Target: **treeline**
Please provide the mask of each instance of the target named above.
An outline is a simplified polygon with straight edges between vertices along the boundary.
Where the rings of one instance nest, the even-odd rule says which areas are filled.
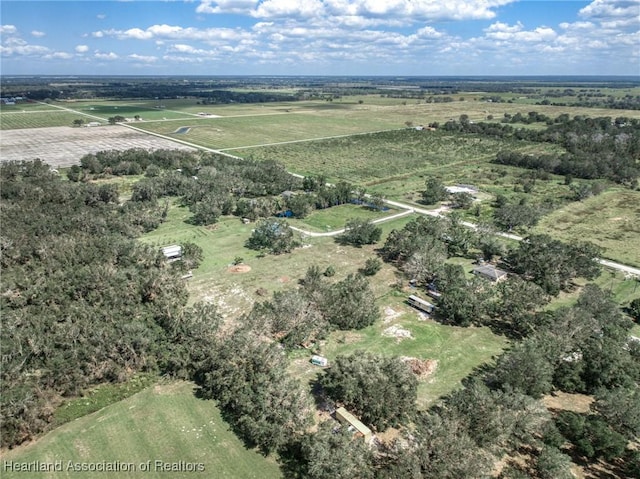
[[[298,95],[285,94],[276,92],[248,91],[244,92],[240,91],[222,90],[212,90],[208,91],[196,91],[188,93],[191,96],[200,99],[200,103],[206,105],[217,104],[240,103],[261,103],[272,102],[295,101],[300,99]]]
[[[561,115],[550,124],[544,116],[544,121],[548,124],[547,128],[540,130],[522,128],[517,129],[508,124],[484,123],[474,123],[463,117],[458,121],[449,121],[443,125],[444,130],[477,134],[501,138],[513,138],[543,143],[552,143],[564,148],[567,153],[560,155],[543,155],[535,156],[506,151],[500,152],[494,161],[497,163],[539,169],[553,173],[588,179],[604,178],[620,183],[634,185],[640,173],[640,166],[637,161],[640,156],[640,120],[620,117],[612,121],[610,117],[592,118],[580,116],[569,119],[568,115]],[[539,122],[538,115],[533,112],[526,117]]]
[[[365,190],[355,192],[352,184],[343,181],[333,185],[327,185],[324,177],[307,176],[303,180],[288,173],[283,166],[275,161],[264,161],[177,150],[158,150],[150,152],[142,149],[132,149],[124,151],[104,151],[82,157],[79,165],[71,167],[67,174],[71,181],[86,181],[111,175],[145,175],[133,186],[132,201],[156,201],[164,197],[180,197],[181,204],[188,207],[193,214],[192,221],[196,224],[206,225],[215,223],[221,215],[233,215],[253,220],[279,215],[303,218],[316,209],[323,209],[351,202],[365,203]],[[383,208],[382,199],[374,196],[367,203],[371,209]]]
[[[197,266],[200,254],[196,245],[185,245],[185,260],[169,266],[159,251],[134,241],[140,233],[159,224],[166,212],[164,205],[147,202],[127,202],[120,206],[117,189],[112,185],[97,185],[64,181],[41,162],[3,163],[0,167],[0,206],[3,220],[0,242],[2,330],[0,334],[2,394],[0,408],[2,446],[13,446],[31,438],[46,429],[55,408],[63,396],[73,396],[96,384],[123,381],[137,372],[172,373],[188,350],[185,341],[192,335],[181,332],[191,321],[184,309],[188,296],[180,277],[184,268]]]

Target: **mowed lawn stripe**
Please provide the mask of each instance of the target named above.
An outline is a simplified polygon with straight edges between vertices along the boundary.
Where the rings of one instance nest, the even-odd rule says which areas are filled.
[[[220,477],[245,479],[280,478],[281,473],[274,459],[264,457],[252,450],[247,450],[222,419],[214,402],[196,398],[193,393],[193,384],[186,382],[168,382],[153,386],[125,400],[60,427],[32,444],[5,453],[2,461],[27,462],[50,462],[62,460],[63,472],[43,473],[3,472],[2,478],[98,478],[173,478]],[[68,461],[86,464],[108,462],[133,463],[136,472],[74,472],[67,469]],[[156,460],[166,463],[204,463],[205,472],[163,472],[153,467]],[[151,472],[142,472],[139,465],[151,460]]]

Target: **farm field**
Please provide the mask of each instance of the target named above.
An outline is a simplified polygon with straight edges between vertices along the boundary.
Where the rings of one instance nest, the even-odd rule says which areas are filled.
[[[629,265],[640,266],[640,196],[640,192],[636,191],[619,189],[612,189],[597,196],[589,198],[582,202],[574,202],[544,217],[534,231],[540,233],[548,233],[557,238],[567,241],[578,239],[591,241],[605,249],[604,257]]]
[[[32,478],[155,478],[170,477],[180,478],[203,477],[272,479],[282,477],[275,459],[264,457],[255,451],[246,449],[222,418],[215,402],[196,398],[193,384],[186,382],[161,382],[126,399],[56,429],[34,443],[21,446],[2,455],[2,461],[27,462],[39,461],[43,463],[62,461],[63,472],[46,473],[2,472],[4,479]],[[108,462],[131,463],[136,472],[77,472],[65,470],[69,461],[83,464]],[[179,473],[155,471],[155,460],[167,463],[202,463],[205,469],[204,473],[188,472]],[[139,465],[151,460],[151,472],[142,472]]]
[[[67,126],[32,129],[3,130],[2,135],[2,142],[0,146],[1,160],[6,161],[32,160],[38,158],[55,167],[63,167],[79,164],[81,158],[88,153],[94,153],[107,150],[124,150],[133,148],[152,149],[190,149],[192,148],[165,139],[152,136],[121,125],[108,125],[104,126],[83,128]]]
[[[0,113],[0,129],[4,131],[18,129],[29,129],[66,126],[71,127],[75,119],[82,118],[86,121],[98,121],[95,119],[90,119],[81,115],[63,110],[53,109],[45,110],[31,110],[23,112],[4,112]]]
[[[418,173],[434,173],[440,175],[447,175],[459,182],[463,180],[456,174],[462,169],[472,169],[491,161],[500,149],[511,148],[525,152],[554,152],[553,147],[525,142],[507,142],[477,137],[472,135],[460,136],[441,131],[417,131],[410,128],[401,131],[359,135],[346,138],[336,138],[304,143],[268,146],[260,148],[234,150],[234,154],[257,159],[275,159],[281,162],[291,171],[305,175],[324,175],[334,181],[343,180],[357,184],[372,185],[395,179],[405,180]],[[399,193],[396,185],[392,189]]]
[[[387,117],[354,118],[348,114],[336,116],[311,112],[302,112],[298,113],[279,113],[194,120],[181,122],[148,122],[137,126],[148,131],[177,138],[210,148],[227,150],[233,148],[254,146],[282,142],[307,140],[311,138],[321,138],[329,136],[348,135],[383,130],[404,128],[403,124]],[[178,127],[191,127],[189,133],[176,135],[174,133]]]

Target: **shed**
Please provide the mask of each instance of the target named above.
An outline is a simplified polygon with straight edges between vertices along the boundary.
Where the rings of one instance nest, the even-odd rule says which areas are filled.
[[[317,355],[313,355],[311,358],[311,363],[317,366],[324,367],[328,366],[328,359],[324,357]]]
[[[341,407],[336,410],[336,419],[343,424],[347,424],[352,427],[357,435],[361,435],[366,443],[369,443],[372,438],[372,433],[370,429],[366,426],[352,414],[347,411],[344,407]]]
[[[499,282],[507,279],[508,275],[506,271],[501,270],[492,265],[482,265],[474,268],[472,272],[476,275],[488,280],[492,282]]]
[[[171,245],[162,248],[162,252],[166,259],[170,262],[180,260],[182,257],[182,247],[179,245]]]
[[[432,314],[435,309],[435,305],[414,295],[410,295],[407,300],[408,304],[413,307],[422,311],[428,314]]]

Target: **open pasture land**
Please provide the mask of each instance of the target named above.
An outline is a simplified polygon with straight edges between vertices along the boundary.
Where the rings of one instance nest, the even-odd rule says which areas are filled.
[[[206,147],[217,149],[230,149],[293,141],[304,141],[309,139],[362,133],[374,131],[403,128],[403,124],[387,117],[355,118],[351,115],[337,116],[313,112],[301,112],[297,113],[278,113],[208,119],[201,118],[179,122],[151,122],[136,124],[142,129],[183,140]],[[179,127],[191,127],[187,134],[174,134]]]
[[[8,472],[3,468],[2,478],[8,479],[33,478],[89,478],[93,479],[134,478],[184,478],[203,477],[272,479],[282,477],[275,460],[261,456],[258,452],[246,449],[221,417],[220,412],[213,401],[199,399],[194,396],[193,384],[185,382],[158,383],[131,397],[56,429],[34,443],[16,448],[3,454],[2,461],[52,463],[62,460],[62,472]],[[133,465],[134,472],[76,472],[67,470],[68,461],[75,463],[92,464],[107,462]],[[155,460],[167,463],[203,463],[205,472],[164,472],[155,469]],[[150,472],[142,472],[139,464],[146,463],[151,460]]]
[[[171,119],[190,118],[197,116],[197,112],[189,112],[189,106],[193,103],[186,100],[173,100],[175,108],[171,107],[162,99],[160,103],[156,100],[132,100],[128,101],[122,100],[93,100],[89,101],[81,101],[59,102],[52,103],[56,106],[77,112],[104,118],[105,122],[110,117],[118,115],[127,118],[134,118],[138,116],[143,120],[158,120]]]
[[[75,113],[59,109],[49,109],[45,110],[32,110],[12,112],[4,112],[0,113],[0,128],[3,132],[2,135],[4,139],[7,130],[22,129],[30,129],[67,126],[71,127],[75,119],[82,119],[86,121],[98,121],[95,119],[91,119]],[[37,133],[31,132],[32,136]]]
[[[629,265],[640,266],[640,192],[636,191],[619,189],[612,189],[594,197],[589,198],[582,202],[574,202],[544,217],[534,231],[540,233],[547,233],[557,238],[567,241],[573,241],[577,238],[590,241],[606,249],[603,257]]]
[[[405,304],[404,299],[414,292],[407,290],[405,296],[395,292],[384,298],[383,312],[381,321],[363,330],[355,332],[333,332],[321,353],[331,361],[338,355],[362,352],[371,352],[388,356],[413,357],[424,360],[434,358],[437,362],[437,366],[433,374],[419,383],[418,396],[419,407],[428,407],[441,397],[460,387],[460,381],[471,373],[477,367],[489,361],[508,346],[505,338],[492,333],[489,328],[469,327],[465,328],[443,325],[425,317],[416,310]],[[411,335],[407,338],[387,336],[393,327],[408,331]]]
[[[269,300],[271,292],[295,288],[299,279],[304,276],[308,267],[315,264],[323,271],[330,265],[335,268],[336,274],[332,281],[340,280],[364,266],[367,259],[375,256],[375,245],[358,248],[338,245],[333,238],[306,238],[304,247],[296,249],[290,254],[261,256],[258,252],[243,247],[256,223],[244,224],[238,217],[223,217],[220,222],[209,227],[190,225],[188,221],[192,214],[186,208],[173,205],[169,210],[167,221],[156,230],[145,234],[141,240],[156,247],[192,242],[203,248],[204,259],[189,281],[190,301],[194,302],[202,300],[216,303],[226,317],[233,318],[251,309],[253,302]],[[371,283],[376,298],[386,294],[396,279],[396,269],[386,263]],[[412,218],[404,217],[382,223],[383,239],[394,228],[400,229]],[[251,269],[245,272],[234,272],[232,265],[237,256]],[[268,290],[270,294],[260,296],[256,292],[261,288]]]
[[[531,152],[554,152],[553,147],[525,142],[510,142],[479,137],[472,135],[456,135],[441,131],[417,131],[413,129],[404,129],[400,131],[358,135],[345,138],[336,138],[316,141],[309,143],[297,143],[236,150],[235,154],[260,160],[273,159],[281,162],[291,171],[306,175],[324,175],[333,180],[345,180],[357,184],[378,183],[404,175],[411,175],[419,173],[431,173],[438,174],[451,172],[453,167],[484,164],[494,159],[497,152],[503,149]]]
[[[110,125],[97,127],[73,127],[69,126],[33,129],[4,130],[1,134],[0,155],[2,161],[11,161],[32,160],[38,158],[55,167],[62,167],[77,164],[84,155],[106,150],[124,150],[132,148],[153,149],[192,149],[186,146],[164,139],[142,133],[120,125]]]

